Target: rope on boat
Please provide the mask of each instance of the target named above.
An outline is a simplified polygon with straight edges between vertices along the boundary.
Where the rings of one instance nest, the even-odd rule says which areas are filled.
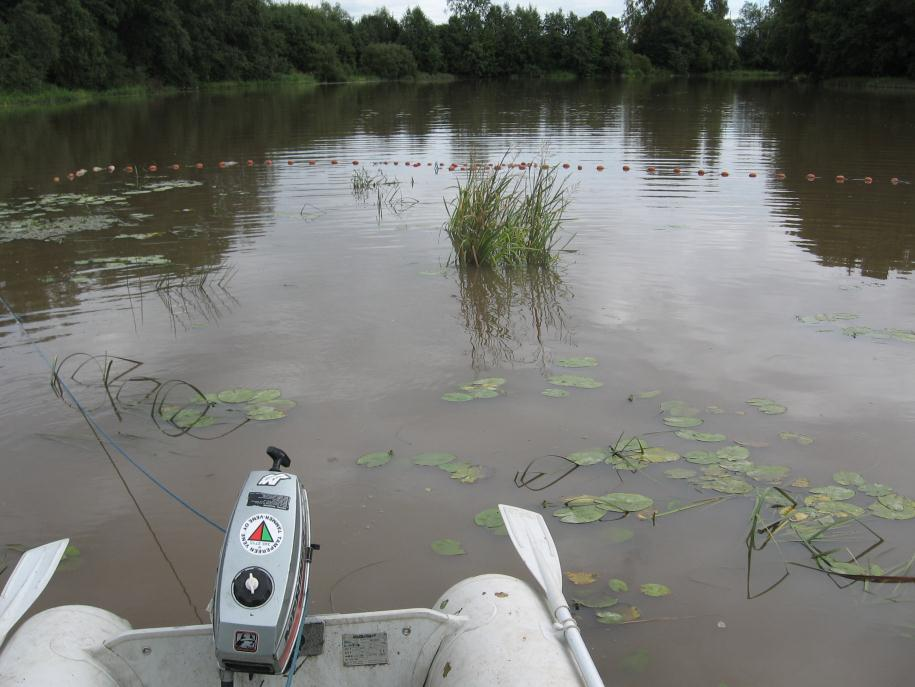
[[[224,534],[226,529],[207,516],[169,488],[141,464],[130,456],[115,440],[90,414],[82,405],[67,385],[64,380],[58,377],[57,381],[62,389],[88,422],[93,430],[97,432],[109,445],[157,487],[194,515],[219,531]],[[0,301],[18,326],[23,335],[54,374],[55,369],[53,364],[26,328],[23,322],[0,293]]]

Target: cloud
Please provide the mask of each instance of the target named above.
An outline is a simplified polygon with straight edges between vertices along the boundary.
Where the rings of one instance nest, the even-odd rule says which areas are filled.
[[[425,0],[413,1],[391,0],[385,3],[375,3],[356,0],[342,0],[339,4],[354,18],[371,13],[382,7],[386,7],[395,18],[400,18],[408,8],[419,6],[434,22],[441,23],[448,19],[445,0]],[[625,0],[541,0],[536,2],[509,2],[510,6],[520,5],[524,6],[533,5],[540,11],[541,15],[552,11],[561,10],[583,16],[599,10],[604,12],[609,16],[621,16],[625,6]],[[304,4],[319,5],[319,2],[308,2]]]

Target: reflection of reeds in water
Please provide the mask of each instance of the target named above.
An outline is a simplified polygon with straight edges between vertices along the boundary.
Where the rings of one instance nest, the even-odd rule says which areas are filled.
[[[493,366],[501,362],[516,362],[545,364],[545,339],[550,338],[570,343],[571,333],[567,328],[564,304],[572,295],[557,271],[551,267],[525,267],[498,269],[471,267],[459,267],[457,271],[461,313],[470,341],[472,363],[475,369]]]
[[[136,327],[138,310],[142,321],[145,294],[156,293],[169,315],[174,333],[180,328],[186,331],[201,321],[215,323],[231,310],[238,302],[230,293],[229,284],[238,269],[233,266],[219,267],[201,269],[187,274],[163,274],[150,278],[136,278],[132,286],[129,275],[126,282],[128,298]]]

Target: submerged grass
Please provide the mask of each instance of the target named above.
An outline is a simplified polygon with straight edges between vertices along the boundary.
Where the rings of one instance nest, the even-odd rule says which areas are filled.
[[[500,164],[494,169],[472,164],[466,180],[458,183],[456,198],[447,206],[449,217],[445,230],[452,244],[456,262],[461,265],[496,266],[545,265],[553,262],[560,247],[557,235],[570,200],[570,190],[566,185],[566,179],[558,178],[557,169],[541,165],[535,168],[524,166],[519,173]]]

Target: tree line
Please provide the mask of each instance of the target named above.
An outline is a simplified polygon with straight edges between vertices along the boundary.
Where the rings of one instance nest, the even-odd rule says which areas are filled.
[[[489,0],[447,0],[450,17],[444,24],[435,24],[418,8],[409,9],[399,20],[383,8],[354,20],[338,5],[310,5],[252,0],[5,0],[0,6],[0,90],[30,92],[49,84],[66,88],[102,89],[135,84],[189,86],[204,82],[266,79],[294,71],[313,74],[321,81],[343,81],[357,73],[400,79],[421,73],[447,73],[467,77],[539,76],[560,71],[584,77],[607,77],[658,70],[686,74],[746,67],[820,76],[851,75],[915,76],[915,0],[772,0],[764,8],[748,2],[732,22],[726,0],[629,0],[622,19],[597,11],[584,16],[558,11],[541,14],[536,8],[495,4]]]

